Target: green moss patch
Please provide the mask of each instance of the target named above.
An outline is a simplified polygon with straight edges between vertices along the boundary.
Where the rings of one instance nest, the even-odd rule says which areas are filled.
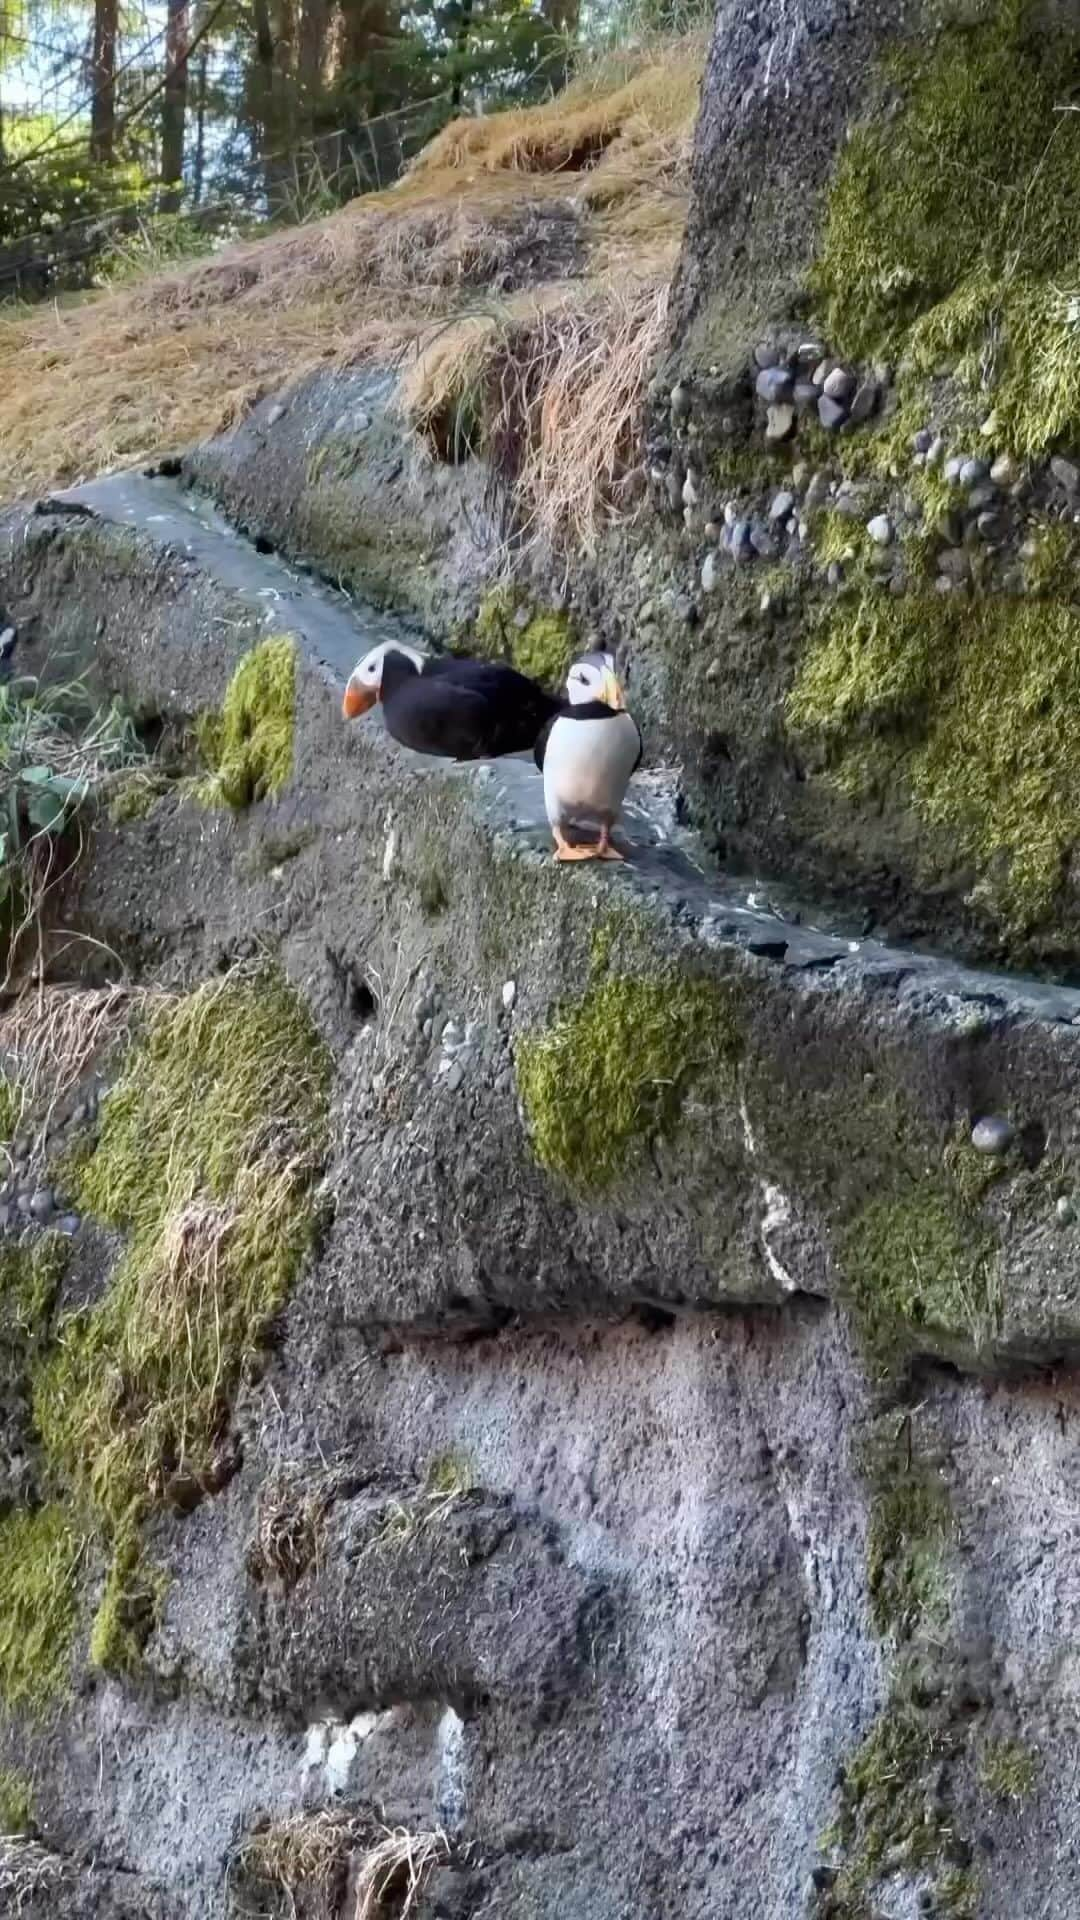
[[[943,1628],[948,1619],[949,1601],[945,1551],[953,1528],[946,1487],[918,1461],[901,1464],[890,1449],[875,1462],[867,1551],[867,1576],[871,1618],[876,1634],[906,1641],[924,1629]]]
[[[39,1713],[64,1692],[69,1682],[71,1655],[78,1621],[77,1570],[86,1542],[63,1505],[53,1504],[32,1511],[14,1510],[0,1519],[0,1697],[7,1707]]]
[[[912,344],[916,360],[929,369],[947,355],[979,386],[990,376],[1002,439],[1019,453],[1038,453],[1058,435],[1080,431],[1080,361],[1076,294],[1080,288],[1080,121],[1062,108],[1080,85],[1080,30],[1060,11],[1051,21],[1032,0],[1000,0],[980,22],[945,26],[928,48],[904,48],[889,61],[883,79],[900,97],[898,113],[875,112],[844,146],[833,182],[812,287],[831,341],[845,354],[873,357]]]
[[[518,589],[504,586],[491,590],[480,606],[471,638],[476,651],[481,657],[507,660],[521,672],[553,689],[561,685],[573,658],[578,639],[574,624],[567,613],[533,607]]]
[[[279,792],[292,777],[294,750],[296,643],[290,636],[278,636],[263,641],[241,660],[228,685],[220,714],[204,714],[198,728],[199,746],[212,771],[197,789],[204,804],[241,809]]]
[[[905,1182],[872,1197],[840,1229],[841,1261],[851,1301],[867,1346],[882,1360],[912,1330],[949,1340],[960,1338],[980,1349],[992,1334],[996,1318],[994,1243],[989,1228],[950,1191],[947,1183],[929,1176],[923,1181]]]
[[[1080,839],[1080,745],[1070,721],[1080,697],[1080,610],[1060,602],[981,600],[917,593],[898,599],[870,591],[854,607],[842,603],[824,610],[787,702],[787,723],[795,736],[820,741],[828,756],[828,778],[844,793],[864,801],[894,793],[900,780],[924,825],[940,831],[944,845],[972,865],[976,897],[991,909],[1011,936],[1022,934],[1052,914],[1069,855]]]
[[[30,1783],[26,1776],[15,1769],[7,1767],[0,1767],[0,1837],[9,1837],[26,1833],[31,1826],[33,1809],[32,1793]]]
[[[91,1634],[90,1659],[92,1665],[115,1674],[135,1675],[140,1671],[144,1645],[160,1620],[169,1578],[163,1570],[147,1565],[134,1512],[116,1542]]]
[[[573,1187],[583,1191],[610,1186],[632,1166],[636,1154],[658,1136],[675,1134],[681,1124],[690,1090],[704,1102],[730,1093],[739,1050],[734,990],[710,981],[668,975],[652,979],[615,976],[596,981],[578,1003],[563,1009],[549,1028],[521,1040],[516,1051],[516,1075],[538,1161]]]
[[[26,1341],[42,1331],[53,1306],[67,1260],[68,1244],[62,1235],[48,1232],[27,1246],[14,1246],[9,1243],[0,1248],[0,1339]]]

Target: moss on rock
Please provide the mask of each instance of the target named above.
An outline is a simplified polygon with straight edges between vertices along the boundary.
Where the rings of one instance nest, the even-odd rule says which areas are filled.
[[[995,1797],[1021,1802],[1030,1796],[1034,1788],[1037,1770],[1037,1757],[1028,1746],[1014,1739],[986,1741],[979,1759],[979,1777],[983,1786]]]
[[[0,1837],[9,1837],[26,1833],[31,1826],[33,1807],[31,1784],[25,1775],[12,1767],[0,1767]]]
[[[293,772],[296,659],[296,642],[289,636],[276,636],[263,641],[242,658],[230,680],[220,713],[204,715],[198,727],[199,745],[212,771],[198,788],[199,798],[207,805],[241,809],[281,791]]]
[[[1076,351],[1078,268],[1080,261],[1080,123],[1061,108],[1080,84],[1080,30],[1072,16],[1059,12],[1051,22],[1033,0],[999,0],[979,19],[947,24],[928,45],[904,48],[890,57],[882,80],[900,101],[897,112],[878,111],[853,133],[838,161],[811,285],[831,340],[844,353],[862,356],[896,352],[911,343],[916,362],[929,369],[946,356],[983,388],[990,370],[1001,437],[1017,452],[1037,453],[1060,434],[1080,431],[1080,358]]]
[[[472,632],[472,644],[481,657],[507,660],[521,672],[551,688],[557,688],[564,680],[577,643],[577,633],[571,618],[564,612],[534,607],[520,590],[506,585],[492,590],[481,603]]]
[[[70,1675],[70,1665],[78,1618],[76,1571],[86,1543],[64,1506],[55,1503],[33,1510],[13,1510],[0,1519],[0,1698],[6,1707],[40,1714],[66,1689]]]
[[[892,1448],[880,1452],[871,1471],[872,1496],[867,1543],[867,1580],[871,1619],[876,1634],[906,1641],[925,1629],[942,1628],[947,1622],[949,1606],[945,1550],[953,1527],[946,1487],[918,1460],[902,1463]]]
[[[542,1165],[578,1190],[605,1189],[627,1172],[638,1152],[659,1136],[673,1134],[683,1121],[687,1097],[692,1090],[704,1102],[729,1095],[740,1048],[734,989],[712,981],[669,975],[653,978],[612,976],[596,981],[577,1004],[564,1007],[550,1027],[521,1040],[516,1051],[516,1073],[536,1155]]]
[[[1080,840],[1080,745],[1067,721],[1080,700],[1080,609],[1057,601],[967,600],[918,592],[898,599],[868,590],[857,602],[824,608],[787,701],[787,722],[795,737],[820,741],[828,755],[828,777],[844,794],[866,801],[902,784],[918,814],[974,871],[974,897],[999,918],[1007,934],[1018,937],[1053,914],[1069,856]]]
[[[52,1464],[119,1531],[134,1502],[157,1498],[174,1482],[184,1485],[212,1475],[231,1395],[283,1301],[312,1235],[315,1214],[309,1187],[324,1147],[330,1065],[303,1006],[277,973],[265,970],[217,980],[159,1011],[131,1051],[120,1079],[104,1102],[98,1142],[80,1172],[80,1208],[127,1232],[128,1243],[101,1302],[65,1320],[58,1350],[43,1361],[35,1378],[34,1414]]]
[[[147,1565],[139,1533],[137,1507],[115,1542],[102,1596],[93,1623],[90,1645],[90,1665],[114,1674],[131,1676],[139,1672],[146,1642],[160,1620],[169,1578],[163,1570]]]

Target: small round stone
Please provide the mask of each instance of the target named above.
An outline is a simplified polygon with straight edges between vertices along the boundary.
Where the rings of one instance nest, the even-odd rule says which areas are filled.
[[[55,1203],[52,1191],[47,1188],[40,1188],[33,1193],[30,1202],[30,1211],[33,1217],[40,1222],[44,1222],[51,1218],[55,1210]]]
[[[836,367],[828,374],[824,382],[823,391],[827,398],[843,403],[849,401],[855,392],[858,383],[855,375],[842,367]]]
[[[78,1231],[81,1223],[78,1215],[74,1213],[66,1213],[61,1215],[57,1223],[59,1231],[68,1237],[74,1236]]]
[[[998,1115],[990,1115],[980,1119],[972,1129],[971,1144],[976,1151],[992,1157],[999,1157],[1007,1152],[1014,1138],[1014,1128],[1006,1117]]]
[[[5,1232],[9,1230],[12,1224],[13,1210],[10,1203],[5,1202],[0,1204],[0,1232]]]
[[[769,511],[769,518],[771,522],[785,521],[790,514],[795,503],[794,495],[789,491],[783,489],[774,496]]]
[[[706,556],[701,569],[701,587],[704,592],[711,593],[717,585],[718,573],[716,556],[711,552]]]
[[[29,1192],[24,1191],[19,1194],[16,1201],[16,1206],[19,1213],[29,1217],[33,1195]]]
[[[885,547],[890,545],[893,539],[893,529],[892,522],[886,514],[880,514],[871,519],[867,525],[867,532],[869,536],[878,546]]]
[[[1055,1212],[1058,1223],[1062,1225],[1069,1225],[1075,1218],[1075,1210],[1070,1197],[1063,1195],[1058,1197],[1055,1206]]]
[[[986,462],[976,458],[968,458],[962,463],[958,477],[962,485],[969,487],[975,486],[987,479],[989,470]]]
[[[918,431],[913,437],[913,448],[916,453],[925,455],[933,444],[934,436],[931,429],[927,428]]]
[[[446,1076],[446,1086],[450,1092],[456,1092],[460,1087],[464,1077],[461,1063],[455,1061]]]
[[[502,1003],[505,1010],[509,1011],[513,1008],[516,998],[516,982],[511,978],[502,985]]]
[[[776,366],[761,371],[758,375],[755,384],[757,395],[770,406],[787,402],[792,396],[794,385],[794,377],[788,369]]]
[[[822,426],[828,431],[834,431],[842,425],[847,417],[847,409],[843,404],[826,395],[818,401],[818,416]]]
[[[675,421],[684,421],[690,414],[692,403],[690,389],[683,383],[679,381],[671,391],[670,400],[670,409],[672,417]]]

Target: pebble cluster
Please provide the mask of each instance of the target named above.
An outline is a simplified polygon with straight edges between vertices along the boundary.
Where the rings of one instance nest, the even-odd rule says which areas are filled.
[[[516,985],[512,980],[504,983],[501,990],[501,1012],[494,1022],[459,1016],[445,1008],[435,983],[422,980],[411,1016],[422,1046],[430,1051],[431,1080],[441,1089],[455,1095],[468,1083],[486,1084],[501,1092],[509,1092],[512,1086],[512,1073],[507,1050],[509,1020],[516,997]]]
[[[654,500],[680,516],[689,535],[704,542],[704,553],[684,611],[691,622],[700,616],[695,595],[715,592],[729,567],[814,558],[815,522],[826,512],[851,522],[851,552],[825,560],[828,584],[838,587],[852,559],[862,552],[883,584],[905,591],[904,542],[912,533],[932,538],[936,591],[965,590],[987,563],[1003,562],[1002,590],[1024,592],[1023,562],[1034,557],[1027,522],[1037,513],[1080,523],[1080,466],[1061,454],[1027,469],[993,444],[993,416],[973,436],[982,446],[951,445],[946,432],[931,422],[916,432],[890,474],[866,479],[837,478],[843,439],[896,410],[895,375],[888,365],[862,369],[835,360],[821,339],[789,344],[761,342],[739,379],[679,379],[667,394],[667,421],[661,417],[648,448],[650,485]],[[724,450],[765,451],[776,451],[778,478],[769,490],[768,468],[755,486],[723,486]],[[835,467],[822,443],[823,434],[838,441]],[[940,479],[928,509],[927,476]],[[786,447],[791,464],[784,473],[780,451]]]
[[[0,1184],[0,1233],[18,1233],[29,1226],[48,1227],[72,1237],[79,1230],[81,1219],[50,1180],[46,1164],[83,1133],[96,1117],[99,1094],[91,1088],[67,1114],[49,1121],[43,1138],[27,1131],[16,1137],[9,1151],[7,1175]]]

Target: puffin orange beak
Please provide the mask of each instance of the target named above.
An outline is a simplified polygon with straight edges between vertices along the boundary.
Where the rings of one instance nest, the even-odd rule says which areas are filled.
[[[614,672],[609,670],[605,670],[601,695],[601,700],[611,708],[617,710],[623,710],[625,706],[624,698],[621,686]]]
[[[350,680],[344,694],[342,711],[345,718],[351,720],[359,717],[370,709],[376,702],[377,692],[374,688],[362,687]]]

